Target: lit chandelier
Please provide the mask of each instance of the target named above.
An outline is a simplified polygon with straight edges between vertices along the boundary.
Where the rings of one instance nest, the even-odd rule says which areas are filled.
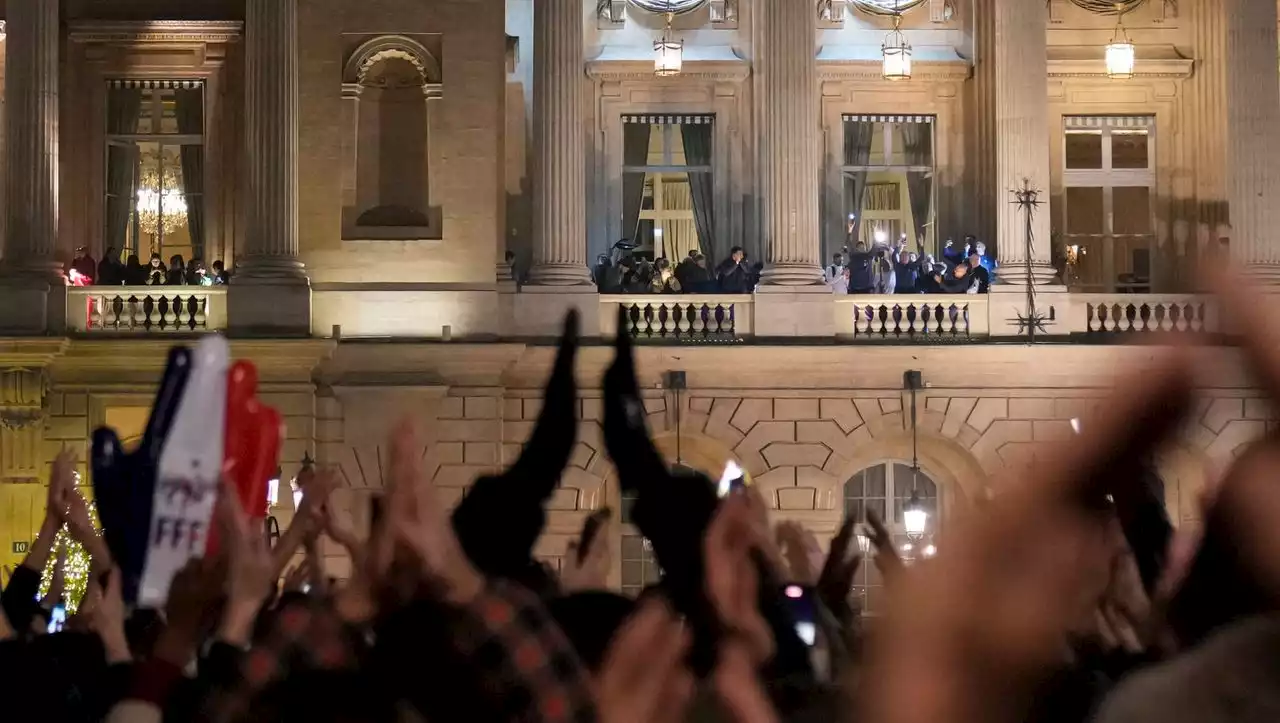
[[[186,224],[188,207],[182,193],[180,180],[175,165],[164,165],[158,157],[154,164],[147,164],[147,169],[142,173],[136,195],[136,210],[140,230],[150,235],[169,235]]]
[[[1123,26],[1123,17],[1126,6],[1118,1],[1115,5],[1117,17],[1116,33],[1106,47],[1105,59],[1108,78],[1116,79],[1131,79],[1134,75],[1136,56],[1135,46],[1128,36]]]
[[[882,47],[883,64],[882,77],[887,80],[906,80],[911,78],[912,72],[912,47],[907,43],[905,35],[900,30],[902,16],[896,1],[893,16],[893,30],[886,38]]]
[[[663,77],[678,75],[682,69],[682,63],[683,41],[673,39],[672,26],[674,15],[668,0],[668,11],[666,15],[666,24],[661,38],[654,43],[655,57],[655,76]]]

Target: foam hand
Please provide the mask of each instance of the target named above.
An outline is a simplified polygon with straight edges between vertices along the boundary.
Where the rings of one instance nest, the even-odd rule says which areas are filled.
[[[281,437],[281,418],[276,410],[261,403],[256,396],[258,379],[256,369],[252,363],[238,360],[231,367],[227,377],[226,413],[224,439],[223,470],[235,489],[237,500],[246,518],[252,522],[263,520],[268,514],[267,485],[277,467]],[[212,555],[218,548],[218,527],[211,530],[207,552]]]
[[[212,336],[202,340],[196,347],[190,376],[156,467],[150,537],[137,602],[146,607],[161,606],[167,599],[170,580],[191,558],[202,556],[206,547],[214,505],[218,495],[223,463],[228,371],[230,364],[228,343],[222,336]]]
[[[170,351],[165,371],[161,380],[142,439],[133,452],[125,452],[115,432],[107,427],[94,432],[91,453],[92,484],[103,535],[121,574],[122,592],[127,603],[135,601],[148,542],[157,464],[172,427],[180,400],[187,385],[192,365],[191,351],[184,347],[175,347]]]
[[[516,579],[536,587],[539,581],[523,579],[533,571],[532,549],[545,523],[544,506],[557,487],[577,441],[577,392],[574,370],[578,343],[578,314],[571,311],[566,320],[555,364],[545,390],[542,408],[534,429],[519,458],[503,474],[479,478],[452,515],[452,523],[460,544],[473,565],[486,575]]]

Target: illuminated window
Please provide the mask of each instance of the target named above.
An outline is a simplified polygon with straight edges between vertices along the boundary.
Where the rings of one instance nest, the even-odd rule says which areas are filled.
[[[844,485],[844,507],[846,516],[863,521],[868,510],[872,510],[883,519],[901,556],[910,558],[931,557],[933,551],[928,549],[937,530],[939,515],[939,499],[937,485],[924,470],[920,470],[913,483],[913,473],[910,464],[899,462],[887,462],[867,468],[853,475]],[[855,578],[852,594],[858,599],[864,614],[876,614],[884,611],[883,581],[868,552]],[[906,536],[903,511],[914,490],[918,495],[923,507],[929,516],[929,529],[924,539],[913,541]]]
[[[1065,117],[1062,176],[1064,191],[1055,219],[1062,234],[1065,258],[1075,261],[1065,266],[1065,282],[1074,290],[1094,292],[1151,292],[1154,246],[1155,156],[1153,116],[1131,117]]]
[[[204,184],[204,82],[191,80],[113,80],[108,82],[106,130],[107,136],[105,226],[104,247],[112,248],[124,258],[136,253],[144,265],[151,254],[158,253],[166,265],[172,256],[182,256],[184,260],[203,259],[205,241]]]

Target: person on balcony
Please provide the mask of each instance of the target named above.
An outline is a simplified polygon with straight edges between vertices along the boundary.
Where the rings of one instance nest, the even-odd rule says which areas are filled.
[[[675,275],[669,260],[664,257],[657,260],[655,271],[651,284],[651,293],[670,294],[681,293],[682,285]]]
[[[845,276],[844,271],[846,267],[842,253],[837,253],[833,255],[832,263],[825,269],[825,280],[830,285]]]
[[[90,252],[87,247],[82,247],[76,250],[76,255],[71,265],[71,270],[84,279],[84,284],[92,284],[97,274],[97,265]]]
[[[154,286],[165,285],[166,281],[167,270],[159,253],[153,252],[150,257],[149,264],[146,270],[145,284]]]
[[[899,244],[892,257],[895,280],[895,289],[893,293],[900,294],[914,294],[918,293],[917,285],[920,269],[917,258],[912,258],[912,254],[905,249],[905,238]]]
[[[849,289],[851,270],[847,267],[840,267],[839,275],[829,280],[828,284],[834,295],[848,295]]]
[[[166,277],[165,285],[171,285],[178,286],[187,284],[186,271],[186,264],[182,256],[174,254],[171,258]]]
[[[139,258],[137,254],[130,254],[127,258],[122,270],[123,284],[133,286],[146,285],[148,277],[147,268],[141,265]]]
[[[215,260],[211,266],[211,276],[213,280],[213,285],[218,286],[227,284],[230,278],[229,273],[225,269],[222,260]]]
[[[712,270],[708,268],[708,262],[705,255],[698,253],[693,260],[693,266],[689,269],[687,279],[681,279],[681,283],[686,293],[715,293],[717,284],[712,274]]]
[[[864,242],[859,241],[854,246],[854,250],[846,256],[846,266],[850,271],[850,294],[873,294],[873,281],[872,266],[873,256],[872,252],[868,251]]]
[[[989,269],[983,262],[985,257],[976,249],[968,257],[969,276],[976,280],[977,290],[973,293],[984,294],[988,294],[991,276]],[[976,248],[983,248],[983,245],[979,243]]]
[[[118,286],[124,282],[124,268],[120,261],[118,251],[113,247],[108,247],[103,257],[97,265],[96,284],[101,285]]]
[[[877,247],[874,252],[874,257],[871,262],[871,269],[872,293],[878,295],[891,295],[895,293],[896,285],[896,274],[890,256],[891,251],[883,247]]]
[[[729,294],[746,294],[752,292],[749,277],[749,269],[745,263],[746,256],[743,247],[736,246],[731,249],[730,256],[716,268],[716,274],[721,292]]]

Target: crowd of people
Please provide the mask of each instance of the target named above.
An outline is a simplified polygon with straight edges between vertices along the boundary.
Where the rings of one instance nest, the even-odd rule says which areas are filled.
[[[96,261],[88,248],[82,247],[77,252],[67,271],[68,282],[77,286],[215,286],[228,284],[231,276],[221,260],[216,260],[207,268],[202,260],[195,258],[185,262],[182,255],[172,255],[167,266],[159,253],[152,253],[147,264],[143,266],[138,255],[130,253],[123,263],[116,249],[112,247],[108,248],[100,261]]]
[[[961,246],[948,239],[944,245],[941,258],[908,250],[905,237],[895,245],[876,243],[870,248],[863,242],[857,242],[851,251],[847,246],[824,268],[824,281],[835,294],[885,295],[900,294],[987,294],[995,276],[997,263],[987,255],[985,244],[968,235]],[[706,293],[745,294],[753,292],[763,271],[763,263],[750,261],[741,247],[734,247],[727,258],[715,266],[697,249],[689,251],[688,256],[675,265],[665,256],[654,261],[632,254],[628,245],[616,261],[606,254],[600,257],[594,270],[595,282],[603,294],[661,294]]]
[[[750,261],[742,247],[734,247],[727,258],[712,268],[706,256],[696,249],[690,250],[687,256],[674,266],[669,259],[662,257],[653,262],[626,252],[615,262],[608,256],[601,256],[594,272],[597,285],[601,293],[624,294],[659,294],[704,293],[747,294],[754,290],[763,269],[763,263]]]
[[[986,255],[986,245],[969,235],[961,248],[949,238],[944,244],[941,261],[933,255],[908,251],[905,237],[892,247],[885,244],[875,244],[869,250],[864,242],[856,243],[852,252],[847,248],[833,256],[832,263],[824,269],[825,280],[835,294],[987,294],[994,277],[997,264]]]
[[[577,444],[576,317],[570,317],[531,438],[510,468],[475,482],[450,515],[437,499],[412,424],[402,424],[387,441],[386,485],[365,536],[340,523],[328,503],[339,478],[324,470],[299,480],[304,494],[294,522],[273,547],[241,508],[230,482],[215,504],[218,551],[180,569],[159,612],[125,605],[120,571],[75,487],[73,458],[63,453],[53,467],[42,529],[0,597],[0,664],[5,719],[17,721],[499,721],[636,723],[830,721],[877,723],[1160,723],[1275,722],[1280,714],[1273,692],[1280,686],[1280,493],[1271,477],[1280,465],[1280,437],[1268,434],[1249,445],[1200,501],[1202,526],[1172,527],[1152,461],[1195,408],[1194,380],[1217,377],[1219,370],[1198,368],[1210,357],[1173,346],[1152,351],[1073,443],[1047,447],[988,483],[991,491],[949,518],[934,558],[904,561],[877,517],[865,519],[870,561],[860,559],[854,520],[846,521],[827,549],[797,525],[770,527],[766,498],[748,484],[719,485],[685,467],[666,465],[649,434],[628,335],[621,335],[603,382],[603,440],[623,491],[635,499],[630,518],[648,540],[663,577],[635,600],[608,591],[608,513],[591,515],[557,575],[532,557],[549,504]],[[1273,404],[1280,402],[1280,324],[1242,282],[1222,284],[1219,308],[1245,332],[1241,352]],[[56,631],[57,584],[40,600],[37,591],[56,533],[63,526],[93,554],[87,593],[76,614]],[[875,564],[886,584],[887,615],[863,620],[849,591],[860,564]],[[352,575],[341,583],[324,574],[316,549],[322,535],[348,551]],[[286,566],[300,553],[309,563],[285,576]]]

